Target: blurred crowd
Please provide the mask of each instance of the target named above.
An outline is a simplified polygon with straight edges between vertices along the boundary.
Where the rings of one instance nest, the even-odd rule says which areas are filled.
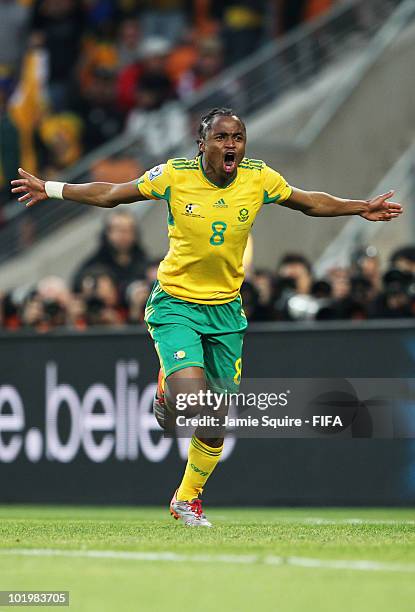
[[[170,104],[172,124],[179,135],[182,120],[179,101],[196,91],[225,68],[250,54],[269,39],[282,34],[327,10],[336,0],[162,0],[11,0],[0,0],[0,225],[2,204],[10,199],[9,180],[15,177],[18,165],[49,180],[58,177],[62,170],[78,161],[84,154],[126,130],[132,133],[147,125],[149,113]],[[140,173],[139,167],[122,167],[118,180],[130,180]],[[158,130],[166,137],[163,125]]]
[[[46,277],[33,286],[16,288],[0,296],[0,328],[4,330],[29,330],[45,332],[60,328],[83,330],[96,326],[144,325],[145,304],[157,275],[159,260],[148,257],[141,243],[135,215],[125,209],[119,209],[109,215],[96,250],[76,270],[69,284],[57,276]],[[315,278],[311,264],[301,253],[286,253],[272,271],[252,268],[252,263],[246,262],[246,279],[241,290],[244,309],[249,321],[365,320],[372,318],[406,318],[415,316],[415,246],[410,245],[399,249],[392,254],[387,269],[382,271],[376,248],[369,246],[354,253],[350,267],[331,269],[324,278]]]

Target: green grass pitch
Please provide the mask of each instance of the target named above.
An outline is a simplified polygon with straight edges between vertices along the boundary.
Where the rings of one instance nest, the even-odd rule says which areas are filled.
[[[408,509],[239,509],[207,508],[208,517],[214,522],[214,529],[191,529],[175,522],[164,508],[103,508],[0,506],[0,590],[70,590],[70,610],[81,612],[185,611],[190,610],[221,612],[225,610],[303,612],[413,612],[415,608],[415,511]]]

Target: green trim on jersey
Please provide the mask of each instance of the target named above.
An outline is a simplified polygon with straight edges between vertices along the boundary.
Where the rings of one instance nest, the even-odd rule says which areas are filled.
[[[202,160],[202,156],[199,156],[199,167],[204,177],[209,183],[211,185],[218,189],[226,189],[232,185],[235,181],[238,175],[237,176],[237,172],[234,177],[228,184],[223,186],[219,185],[218,185],[210,180],[207,176],[204,170]]]
[[[230,176],[224,172],[211,176],[229,182],[237,174],[236,180],[224,187],[215,186],[205,176],[200,168],[200,160],[170,160],[147,171],[139,178],[145,182],[139,185],[140,191],[147,199],[166,200],[169,204],[167,224],[170,250],[159,266],[158,277],[165,291],[192,304],[217,305],[226,304],[237,297],[243,280],[243,256],[250,229],[264,202],[275,201],[279,204],[291,195],[292,189],[279,173],[260,161],[244,158],[242,165],[250,169],[240,168]],[[219,166],[224,155],[219,154]],[[180,170],[174,168],[173,161]]]
[[[265,190],[264,192],[264,196],[263,203],[266,204],[274,203],[278,201],[279,200],[281,196],[279,195],[276,196],[272,198],[270,198],[267,191]]]
[[[151,192],[154,197],[159,199],[163,199],[167,202],[168,208],[168,220],[167,218],[168,225],[175,225],[174,217],[172,213],[170,201],[171,199],[171,188],[169,185],[165,190],[164,194],[160,194],[153,190]]]
[[[264,168],[265,164],[262,160],[258,160],[247,158],[243,158],[243,159],[239,165],[240,168],[251,170],[257,170],[261,171]]]
[[[185,169],[199,169],[199,167],[198,163],[196,159],[176,158],[172,160],[172,166],[173,168],[178,170]]]

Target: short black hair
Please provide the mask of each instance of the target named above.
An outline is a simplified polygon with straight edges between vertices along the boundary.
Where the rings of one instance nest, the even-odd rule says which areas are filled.
[[[209,112],[202,116],[200,124],[198,130],[198,135],[197,144],[199,145],[201,141],[205,139],[209,130],[211,129],[213,121],[216,117],[221,116],[236,116],[241,123],[246,132],[246,127],[244,123],[236,113],[231,108],[223,107],[215,107],[209,111]]]
[[[303,254],[294,252],[289,252],[282,257],[278,264],[277,268],[280,269],[283,265],[290,264],[300,264],[304,266],[311,275],[312,271],[312,266],[308,260]]]
[[[415,246],[408,245],[398,249],[394,251],[390,258],[390,264],[394,266],[399,259],[404,259],[408,260],[413,263],[415,262]]]

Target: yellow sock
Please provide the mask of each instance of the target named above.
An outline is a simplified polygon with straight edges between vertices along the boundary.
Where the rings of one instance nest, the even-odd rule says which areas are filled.
[[[182,501],[189,501],[199,496],[202,492],[207,480],[219,461],[223,448],[223,444],[219,447],[211,447],[202,442],[197,437],[193,436],[190,443],[188,453],[188,459],[184,475],[181,483],[177,492],[177,500]]]

